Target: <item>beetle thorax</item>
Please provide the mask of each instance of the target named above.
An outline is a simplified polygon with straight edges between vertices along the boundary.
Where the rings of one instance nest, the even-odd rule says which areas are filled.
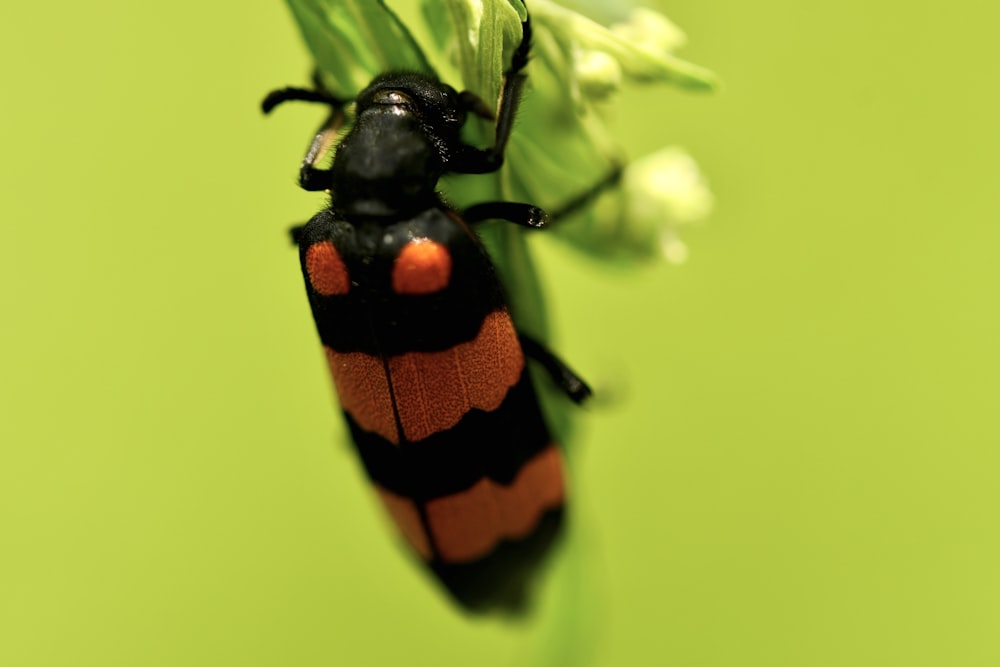
[[[444,169],[437,149],[426,135],[420,122],[402,106],[384,105],[367,109],[359,115],[354,127],[338,148],[333,165],[335,207],[349,216],[398,217],[431,206],[436,197],[435,187]]]

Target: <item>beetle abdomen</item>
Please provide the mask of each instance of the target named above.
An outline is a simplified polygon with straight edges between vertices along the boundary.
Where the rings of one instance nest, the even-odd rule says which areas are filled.
[[[301,256],[311,304],[340,402],[358,452],[381,500],[407,542],[463,604],[473,608],[515,603],[558,530],[565,493],[562,460],[542,417],[516,329],[507,310],[489,260],[464,223],[445,209],[430,209],[412,219],[390,224],[349,225],[329,211],[317,215],[302,232]]]

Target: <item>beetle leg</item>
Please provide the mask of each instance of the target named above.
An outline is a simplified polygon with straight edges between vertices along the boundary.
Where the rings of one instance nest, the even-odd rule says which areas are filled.
[[[462,106],[469,112],[485,120],[491,121],[495,121],[494,111],[483,99],[471,91],[462,91],[459,95]]]
[[[299,185],[307,191],[320,191],[330,189],[332,184],[332,171],[315,167],[327,154],[344,122],[343,102],[319,87],[318,77],[314,74],[314,81],[317,85],[317,89],[309,89],[289,87],[273,91],[266,96],[261,105],[263,112],[268,114],[277,106],[288,101],[304,101],[326,104],[331,107],[331,112],[320,127],[310,145],[300,167]]]
[[[512,57],[511,66],[505,73],[496,118],[494,144],[492,148],[484,149],[468,146],[453,158],[453,163],[449,165],[449,170],[459,173],[481,174],[496,171],[502,166],[505,152],[521,97],[526,77],[523,71],[527,64],[531,45],[532,30],[529,16],[522,24],[522,40]],[[463,92],[461,96],[468,109],[477,115],[486,117],[488,110],[474,94]]]
[[[529,16],[522,24],[522,40],[512,57],[511,67],[505,74],[497,115],[494,146],[491,150],[492,160],[496,161],[498,167],[502,162],[504,153],[520,101],[526,77],[523,71],[527,64],[531,45],[532,30]]]
[[[592,395],[592,391],[586,382],[545,346],[536,340],[524,334],[519,334],[519,339],[525,354],[539,363],[549,374],[557,386],[573,401],[579,404]]]
[[[532,205],[524,203],[500,201],[478,203],[469,207],[462,212],[462,217],[464,221],[471,224],[491,219],[508,221],[523,226],[536,229],[544,227],[548,221],[548,215],[541,209]]]
[[[301,244],[302,235],[307,224],[303,223],[304,224],[295,225],[289,228],[288,232],[293,244],[297,246]]]
[[[332,189],[332,169],[317,168],[316,166],[326,155],[333,144],[345,118],[342,108],[334,108],[317,132],[309,147],[300,167],[299,184],[305,191],[320,191]]]
[[[601,194],[617,185],[620,181],[624,170],[623,165],[616,161],[607,175],[595,184],[572,199],[564,203],[557,209],[548,214],[548,223],[556,223],[584,209],[595,201]]]

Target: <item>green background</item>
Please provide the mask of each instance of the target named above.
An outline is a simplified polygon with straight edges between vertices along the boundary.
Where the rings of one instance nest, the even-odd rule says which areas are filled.
[[[586,528],[584,596],[600,630],[556,636],[557,645],[583,645],[599,665],[958,665],[1000,665],[1000,567],[997,398],[1000,225],[997,218],[997,10],[982,2],[675,2],[663,7],[693,38],[683,55],[718,72],[727,84],[720,95],[693,96],[671,91],[629,92],[617,122],[633,156],[669,142],[690,148],[709,176],[719,206],[709,225],[689,236],[693,259],[685,266],[610,272],[545,238],[537,241],[563,354],[609,397],[585,414],[574,487]],[[0,665],[504,665],[533,654],[546,633],[530,625],[460,618],[404,557],[375,507],[339,425],[286,229],[322,205],[295,187],[295,167],[320,110],[291,107],[265,122],[256,105],[269,87],[306,81],[308,58],[281,2],[3,3],[0,27]],[[560,612],[548,586],[539,618]]]

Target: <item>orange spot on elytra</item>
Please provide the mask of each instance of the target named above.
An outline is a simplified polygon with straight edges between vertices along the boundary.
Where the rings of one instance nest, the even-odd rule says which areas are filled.
[[[347,294],[349,290],[349,279],[346,267],[341,257],[331,241],[321,241],[310,246],[306,252],[305,264],[310,283],[315,291],[323,296],[342,295]]]
[[[427,561],[431,558],[431,551],[428,538],[420,518],[416,504],[408,498],[395,494],[376,484],[375,488],[388,512],[406,540],[419,555]]]
[[[524,465],[510,485],[505,486],[484,478],[465,491],[432,500],[426,504],[427,519],[438,556],[445,562],[456,563],[470,562],[486,556],[503,540],[524,539],[534,530],[545,511],[562,505],[565,493],[561,457],[556,446],[551,445]]]
[[[392,271],[392,287],[397,294],[417,295],[430,294],[444,289],[450,281],[452,264],[450,253],[446,247],[428,239],[418,238],[406,244],[395,259]]]

